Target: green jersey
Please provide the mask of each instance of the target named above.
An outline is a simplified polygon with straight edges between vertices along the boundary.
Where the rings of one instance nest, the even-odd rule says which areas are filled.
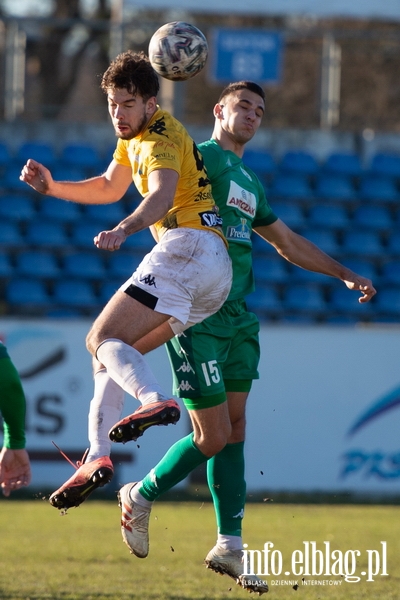
[[[269,225],[275,222],[277,218],[267,201],[263,187],[258,178],[252,170],[245,166],[241,158],[231,151],[224,151],[214,139],[198,144],[213,188],[213,194],[223,221],[223,232],[229,244],[229,253],[232,260],[233,272],[233,281],[231,290],[228,300],[235,300],[240,299],[254,291],[254,277],[252,267],[252,244],[251,237],[253,227]]]

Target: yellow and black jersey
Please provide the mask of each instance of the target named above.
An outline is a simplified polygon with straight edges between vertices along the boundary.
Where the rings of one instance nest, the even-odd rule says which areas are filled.
[[[154,224],[160,238],[165,230],[180,227],[212,230],[223,237],[220,218],[212,194],[211,186],[204,165],[203,159],[196,145],[182,124],[167,112],[158,108],[142,133],[131,140],[119,140],[114,155],[114,160],[118,163],[132,168],[132,180],[143,197],[148,194],[148,176],[154,170],[162,168],[173,169],[179,174],[176,192],[173,205],[163,219]]]

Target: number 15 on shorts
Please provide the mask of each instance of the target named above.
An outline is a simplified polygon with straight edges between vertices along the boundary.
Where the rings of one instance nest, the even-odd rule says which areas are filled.
[[[219,383],[221,379],[217,364],[217,360],[212,360],[210,361],[201,363],[203,373],[205,382],[207,386],[212,386],[210,385]]]

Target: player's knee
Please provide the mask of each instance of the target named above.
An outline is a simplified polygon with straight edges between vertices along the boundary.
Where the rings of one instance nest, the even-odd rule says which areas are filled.
[[[231,434],[229,438],[229,443],[236,443],[244,441],[245,438],[246,420],[244,415],[231,423],[232,427]]]
[[[226,425],[211,432],[206,433],[202,432],[195,434],[194,439],[195,444],[203,454],[210,458],[221,451],[229,441],[232,431],[230,423],[227,423]]]
[[[97,336],[92,328],[87,335],[86,340],[86,348],[94,358],[96,356],[95,354],[98,347],[99,343],[97,340]]]

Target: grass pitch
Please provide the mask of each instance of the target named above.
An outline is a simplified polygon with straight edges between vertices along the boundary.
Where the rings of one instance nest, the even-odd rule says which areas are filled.
[[[216,540],[213,504],[156,502],[152,512],[150,530],[150,553],[147,559],[139,559],[131,555],[121,539],[119,527],[120,512],[116,502],[89,501],[63,516],[45,501],[20,501],[9,499],[0,502],[0,599],[6,600],[238,600],[249,597],[230,577],[217,575],[203,566],[203,559]],[[270,593],[262,598],[321,600],[397,600],[400,596],[400,506],[313,505],[278,504],[267,502],[261,504],[248,504],[244,524],[244,540],[252,550],[262,550],[266,541],[274,543],[275,572],[279,572],[278,551],[283,559],[282,573],[263,577],[270,584]],[[336,550],[344,556],[347,551],[358,549],[356,574],[368,570],[367,556],[376,559],[384,541],[387,545],[387,576],[379,574],[369,583],[364,575],[359,583],[346,583],[341,576],[288,576],[284,573],[291,568],[291,556],[295,550],[305,550],[304,542],[316,541],[316,549],[324,549],[324,543],[329,542],[330,551]],[[328,583],[333,580],[339,582],[334,586]],[[384,559],[380,556],[380,572]]]

